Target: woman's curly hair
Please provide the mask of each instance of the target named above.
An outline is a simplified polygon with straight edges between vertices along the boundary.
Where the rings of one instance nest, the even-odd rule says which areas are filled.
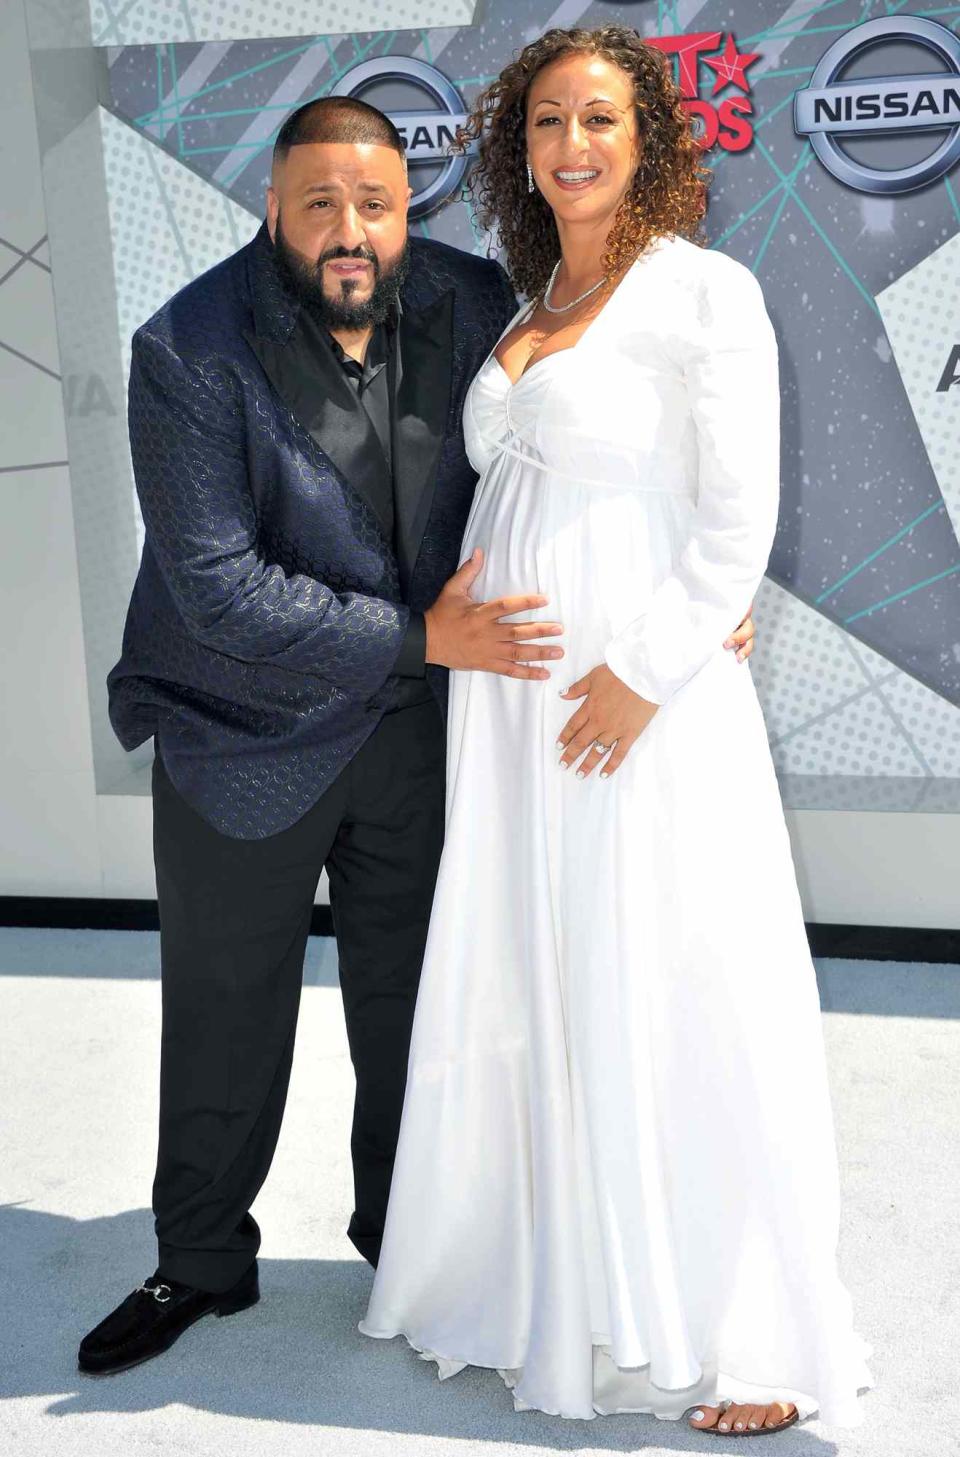
[[[703,246],[702,222],[711,172],[701,164],[702,149],[694,135],[667,58],[630,28],[612,23],[592,30],[552,28],[527,46],[478,97],[463,127],[458,128],[456,150],[462,154],[470,142],[479,139],[479,155],[467,184],[480,225],[497,236],[513,286],[531,300],[541,294],[561,251],[553,212],[539,191],[528,192],[525,129],[527,96],[534,77],[545,65],[574,53],[600,55],[631,77],[642,158],[611,226],[601,263],[610,285],[658,234],[680,234]]]

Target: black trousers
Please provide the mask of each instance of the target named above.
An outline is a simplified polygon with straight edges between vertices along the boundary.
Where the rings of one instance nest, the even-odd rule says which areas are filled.
[[[286,1098],[312,907],[321,868],[328,870],[347,1034],[357,1084],[351,1142],[355,1207],[346,1233],[366,1260],[377,1263],[402,1108],[412,1019],[443,836],[446,734],[439,708],[433,700],[387,714],[333,785],[301,820],[278,834],[256,841],[231,839],[212,828],[173,788],[158,754],[153,777],[154,845],[161,931],[162,1029],[159,1143],[153,1200],[161,1275],[212,1291],[224,1291],[239,1278],[258,1252],[261,1233],[249,1210],[273,1159]]]

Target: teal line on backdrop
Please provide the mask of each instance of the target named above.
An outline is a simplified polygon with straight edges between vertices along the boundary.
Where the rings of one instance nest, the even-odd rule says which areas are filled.
[[[888,597],[843,619],[845,625],[857,620],[906,597],[911,595],[917,591],[954,574],[960,570],[960,563],[956,563],[950,567],[930,577]]]
[[[945,510],[945,504],[941,501],[932,504],[906,525],[887,541],[881,545],[854,567],[845,573],[838,581],[818,595],[814,600],[814,604],[818,605],[835,593],[852,578],[933,513]]]

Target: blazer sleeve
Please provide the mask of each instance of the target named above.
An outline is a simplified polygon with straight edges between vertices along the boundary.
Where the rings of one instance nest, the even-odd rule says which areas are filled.
[[[698,444],[698,490],[692,529],[673,571],[656,587],[643,611],[608,643],[603,657],[612,671],[645,700],[662,705],[704,665],[743,618],[763,578],[776,531],[779,504],[780,404],[777,342],[757,279],[746,267],[724,255],[713,255],[696,287],[691,311],[668,343],[683,372]]]
[[[409,618],[409,608],[355,592],[339,592],[303,572],[287,575],[279,565],[266,562],[258,552],[255,505],[248,479],[245,426],[239,404],[225,396],[208,377],[182,360],[164,341],[142,329],[134,335],[128,397],[128,427],[136,487],[149,544],[174,603],[190,634],[203,645],[234,658],[321,677],[354,697],[368,697],[383,684],[400,652]]]

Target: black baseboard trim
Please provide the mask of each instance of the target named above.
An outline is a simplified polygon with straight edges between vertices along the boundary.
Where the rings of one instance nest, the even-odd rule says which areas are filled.
[[[145,931],[157,931],[159,927],[157,900],[144,899],[68,898],[0,896],[0,927]],[[314,906],[311,920],[311,935],[333,936],[333,925],[330,906]]]
[[[823,923],[805,924],[812,955],[819,957],[960,964],[960,928],[948,929],[844,925]],[[0,927],[157,931],[159,925],[156,900],[0,896]],[[332,936],[333,928],[330,906],[314,906],[310,930],[313,935]]]
[[[871,926],[857,926],[822,923],[805,923],[811,952],[816,957],[960,964],[960,928],[948,929]]]

